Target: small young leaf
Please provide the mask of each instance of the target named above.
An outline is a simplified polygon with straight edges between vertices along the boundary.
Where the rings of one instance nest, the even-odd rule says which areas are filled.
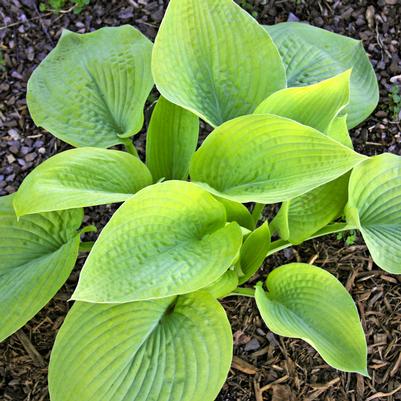
[[[349,199],[346,209],[348,222],[360,230],[375,263],[386,271],[396,274],[401,274],[401,157],[386,153],[379,156],[375,156],[367,160],[353,170],[349,184]]]
[[[52,352],[49,370],[49,391],[52,399],[59,401],[93,401],[97,400],[118,401],[214,401],[228,374],[232,357],[232,337],[230,325],[224,310],[212,296],[204,292],[177,297],[117,305],[109,304],[103,305],[78,302],[73,306],[57,336],[55,345]]]
[[[251,278],[261,266],[268,252],[270,245],[270,231],[267,222],[265,222],[247,237],[240,251],[240,263],[241,269],[244,275],[239,278],[239,285],[243,284]]]
[[[199,131],[199,119],[192,113],[180,107],[175,105],[162,97],[160,97],[153,111],[148,130],[146,140],[146,163],[155,181],[164,178],[167,180],[175,179],[182,180],[187,180],[190,161],[196,149]]]
[[[327,133],[329,127],[334,119],[338,114],[349,102],[349,83],[351,71],[347,70],[339,75],[309,86],[286,88],[274,93],[261,103],[255,110],[254,114],[273,114],[288,118],[313,128],[323,133]]]
[[[83,216],[82,208],[67,211],[38,214],[22,217],[18,221],[12,206],[13,195],[0,197],[0,322],[0,342],[21,327],[49,302],[67,279],[74,266],[78,253],[80,239],[77,230],[81,224]]]
[[[355,304],[347,291],[337,279],[329,273],[322,269],[311,265],[299,263],[292,263],[278,268],[269,274],[266,283],[268,290],[266,294],[261,285],[257,285],[255,296],[256,302],[263,319],[270,330],[278,335],[303,339],[315,348],[326,362],[337,369],[350,372],[356,372],[367,376],[367,349],[365,337]]]
[[[179,181],[167,181],[143,189],[123,204],[113,216],[100,235],[85,264],[73,299],[89,302],[123,303],[133,301],[159,298],[191,292],[207,286],[218,279],[230,266],[237,256],[242,242],[242,234],[238,223],[226,223],[226,213],[223,205],[202,189],[192,183]]]
[[[227,222],[231,222],[235,221],[241,226],[246,228],[252,231],[255,229],[255,223],[250,212],[245,206],[240,203],[223,198],[215,196],[218,201],[223,204],[226,210]]]
[[[258,104],[270,94],[285,87],[285,71],[278,52],[269,35],[254,19],[231,0],[171,0],[156,39],[152,59],[152,70],[156,85],[161,94],[170,101],[192,111],[213,126],[217,126],[228,120],[241,115],[252,113]]]
[[[216,195],[240,202],[276,203],[296,197],[330,181],[342,175],[366,158],[314,129],[285,118],[273,115],[253,115],[239,117],[225,123],[211,133],[194,155],[190,169],[191,179]]]
[[[143,125],[143,108],[147,97],[153,85],[150,66],[152,47],[152,43],[135,28],[127,25],[119,27],[107,27],[91,33],[79,34],[68,31],[64,31],[57,45],[33,73],[28,83],[28,107],[35,124],[44,128],[60,139],[74,146],[83,146],[108,147],[121,143],[121,138],[127,138],[137,133]]]
[[[110,203],[122,202],[128,199],[139,190],[152,183],[152,177],[146,166],[136,157],[125,152],[95,148],[80,148],[65,151],[52,157],[37,167],[25,178],[14,199],[14,206],[18,216],[41,212],[91,206]]]
[[[352,128],[367,118],[378,104],[379,94],[377,78],[367,55],[363,47],[362,42],[302,23],[287,22],[264,27],[270,34],[280,53],[286,68],[288,86],[302,86],[312,84],[334,76],[346,70],[352,68],[350,87],[350,103],[344,111],[348,116],[348,127]]]
[[[347,125],[347,115],[339,116],[334,119],[328,128],[327,135],[333,139],[352,149],[353,149],[353,145],[351,137],[350,137]]]
[[[238,287],[239,281],[237,272],[234,270],[228,269],[222,276],[217,279],[218,280],[207,287],[203,289],[216,298],[221,298],[231,293],[234,289]]]

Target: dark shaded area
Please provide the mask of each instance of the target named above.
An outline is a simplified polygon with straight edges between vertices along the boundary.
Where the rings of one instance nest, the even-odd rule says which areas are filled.
[[[354,374],[341,373],[327,366],[312,348],[300,340],[280,338],[269,331],[261,320],[252,299],[230,298],[223,302],[233,326],[236,357],[218,401],[280,401],[303,400],[348,401],[401,400],[401,278],[387,274],[375,267],[360,237],[353,246],[347,246],[343,240],[331,235],[323,240],[310,241],[295,249],[289,249],[269,258],[254,282],[264,277],[270,268],[293,261],[312,262],[327,269],[338,277],[347,287],[357,304],[367,336],[370,379]],[[54,46],[63,27],[81,33],[105,26],[132,24],[153,40],[164,12],[167,1],[160,0],[94,1],[78,15],[67,9],[57,13],[49,11],[39,12],[39,2],[32,0],[0,0],[0,196],[14,192],[24,177],[33,167],[52,155],[69,147],[35,126],[29,116],[25,102],[26,84],[31,72]],[[379,106],[371,118],[351,132],[356,150],[369,155],[378,154],[386,151],[401,154],[401,132],[397,106],[391,93],[401,87],[400,39],[401,33],[401,0],[357,1],[322,0],[312,1],[237,0],[262,23],[274,23],[298,19],[326,29],[362,40],[375,68],[380,83],[381,97]],[[0,345],[0,401],[48,401],[47,366],[54,338],[70,306],[67,301],[77,281],[79,269],[75,269],[71,277],[53,301],[22,329]],[[105,206],[87,209],[85,220],[102,228],[116,207]],[[135,139],[140,152],[144,153],[144,134]],[[150,115],[150,103],[145,114]],[[81,256],[78,266],[84,261]]]

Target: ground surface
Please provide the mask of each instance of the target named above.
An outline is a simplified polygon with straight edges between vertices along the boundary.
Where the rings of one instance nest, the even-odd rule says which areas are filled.
[[[261,320],[252,299],[225,299],[224,304],[233,326],[236,356],[227,381],[218,399],[222,401],[274,400],[279,401],[304,400],[342,401],[401,400],[401,279],[387,274],[374,266],[360,238],[353,246],[346,246],[342,240],[332,236],[322,241],[311,241],[296,249],[289,249],[269,259],[258,279],[272,267],[293,261],[313,261],[338,276],[350,291],[358,306],[367,335],[370,379],[353,374],[339,373],[325,364],[313,349],[302,341],[280,338],[269,332]],[[104,26],[120,25],[126,23],[134,25],[153,39],[167,4],[161,0],[114,0],[92,1],[92,5],[78,15],[67,9],[60,13],[38,11],[38,2],[31,0],[0,0],[0,156],[0,196],[14,192],[23,178],[34,166],[67,146],[34,126],[29,117],[25,102],[26,84],[31,72],[56,43],[62,28],[83,32]],[[381,98],[379,106],[371,118],[352,132],[353,141],[358,151],[371,155],[386,151],[401,154],[401,128],[389,94],[393,85],[401,84],[397,77],[401,75],[400,51],[399,44],[401,33],[401,0],[358,1],[342,0],[301,1],[243,0],[238,2],[253,13],[260,22],[269,23],[298,19],[362,40],[370,56],[380,82]],[[0,345],[0,401],[48,401],[46,374],[52,343],[69,307],[66,301],[75,284],[79,273],[75,272],[52,302],[21,330]],[[100,226],[104,225],[111,211],[110,207],[88,209],[86,219]],[[142,135],[136,142],[143,151],[144,139]]]

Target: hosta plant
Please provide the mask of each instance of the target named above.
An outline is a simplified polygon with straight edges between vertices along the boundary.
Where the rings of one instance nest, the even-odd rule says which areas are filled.
[[[231,328],[219,299],[238,295],[253,296],[268,329],[280,335],[300,338],[311,344],[328,364],[340,370],[368,375],[366,341],[355,304],[343,285],[324,269],[299,262],[274,268],[265,282],[245,286],[269,255],[312,238],[347,230],[360,230],[375,263],[388,272],[401,273],[401,157],[390,154],[368,157],[354,152],[348,130],[366,119],[378,103],[378,88],[374,72],[360,42],[300,23],[286,23],[264,27],[230,0],[171,0],[154,44],[131,26],[104,28],[83,35],[64,31],[57,45],[33,73],[28,84],[27,102],[34,122],[74,147],[48,159],[28,175],[16,194],[0,198],[0,339],[5,339],[32,318],[57,292],[73,269],[79,252],[89,252],[72,298],[74,302],[56,339],[49,366],[49,388],[51,401],[214,401],[229,371],[233,349]],[[81,235],[95,228],[82,225],[84,207],[122,202],[94,243],[81,242]],[[139,158],[131,138],[144,126],[143,108],[155,83],[160,95],[147,126],[146,163]],[[282,203],[271,222],[261,220],[264,204]],[[214,128],[199,147],[199,118]]]

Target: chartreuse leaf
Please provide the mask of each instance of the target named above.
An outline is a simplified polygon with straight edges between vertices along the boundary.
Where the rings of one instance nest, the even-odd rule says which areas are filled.
[[[346,120],[348,116],[344,115],[343,116],[339,116],[334,119],[328,128],[327,135],[333,139],[352,149],[353,149],[353,145],[352,140],[349,133]]]
[[[379,91],[376,76],[361,42],[353,39],[302,23],[287,22],[265,27],[276,44],[286,67],[288,87],[309,85],[324,80],[351,68],[352,72],[350,84],[350,103],[345,110],[348,115],[348,127],[352,128],[367,118],[377,106],[379,98]]]
[[[154,108],[147,133],[146,146],[146,163],[155,181],[162,178],[169,179],[186,180],[188,176],[189,163],[196,149],[199,131],[199,118],[192,113],[168,101],[161,96]]]
[[[179,181],[167,181],[143,189],[123,204],[113,216],[100,235],[85,264],[73,299],[91,302],[105,302],[118,303],[159,298],[191,292],[207,286],[218,279],[231,265],[238,253],[242,242],[242,234],[238,223],[226,224],[226,213],[223,205],[202,189],[192,183]]]
[[[44,128],[60,139],[74,146],[109,147],[123,142],[121,138],[126,138],[135,134],[141,129],[143,122],[143,106],[153,85],[150,66],[152,47],[152,42],[130,25],[118,27],[106,27],[91,33],[78,34],[65,30],[57,45],[33,73],[28,83],[28,107],[35,124]]]
[[[311,265],[299,263],[294,263],[279,267],[271,272],[267,278],[266,285],[268,292],[264,291],[261,285],[257,285],[255,296],[257,305],[263,319],[270,330],[278,335],[302,339],[314,347],[328,364],[340,370],[359,373],[367,376],[367,349],[365,337],[355,304],[347,291],[337,279],[325,270]]]
[[[78,253],[80,238],[77,230],[81,224],[83,216],[82,209],[38,214],[22,217],[18,221],[12,206],[14,195],[0,197],[0,342],[21,327],[49,302],[66,280],[74,266]]]
[[[156,39],[152,59],[152,70],[156,85],[161,94],[170,101],[193,112],[213,126],[217,126],[228,120],[241,115],[252,113],[258,104],[270,94],[286,86],[285,70],[278,52],[269,35],[254,19],[231,0],[171,0]]]
[[[255,223],[250,212],[245,206],[240,203],[216,196],[216,198],[219,202],[223,204],[226,210],[227,220],[229,222],[235,221],[241,226],[246,228],[252,231],[255,229]]]
[[[206,139],[194,155],[190,169],[191,179],[216,195],[240,202],[274,203],[294,198],[342,175],[366,158],[314,129],[285,118],[273,115],[247,115],[227,122],[213,131]]]
[[[120,151],[86,147],[77,149],[68,150],[52,157],[37,167],[25,178],[14,199],[14,206],[18,216],[41,212],[91,206],[109,203],[122,202],[128,199],[139,190],[152,183],[152,177],[146,166],[136,157],[125,152]]]
[[[256,272],[260,267],[265,259],[269,249],[271,240],[269,228],[267,222],[265,222],[250,234],[246,239],[240,251],[240,262],[241,270],[244,275],[239,277],[239,284],[242,284],[249,280]]]
[[[255,114],[275,114],[280,116],[289,118],[305,125],[312,127],[321,132],[326,133],[333,120],[337,115],[349,102],[349,83],[351,70],[347,70],[339,75],[309,86],[287,88],[276,92],[263,101],[255,110]]]
[[[207,287],[203,289],[216,298],[221,298],[229,295],[232,291],[238,287],[239,281],[237,272],[231,268],[225,272],[222,276],[217,279],[218,280]]]
[[[51,357],[49,371],[49,389],[52,400],[63,401],[200,401],[214,401],[225,380],[230,367],[232,356],[232,337],[230,325],[223,308],[207,291],[173,298],[118,304],[92,304],[79,302],[74,305],[57,336]]]
[[[396,274],[401,274],[401,157],[386,153],[379,156],[375,156],[367,160],[353,170],[349,184],[349,200],[346,208],[347,220],[349,224],[360,230],[375,263],[386,271]]]

